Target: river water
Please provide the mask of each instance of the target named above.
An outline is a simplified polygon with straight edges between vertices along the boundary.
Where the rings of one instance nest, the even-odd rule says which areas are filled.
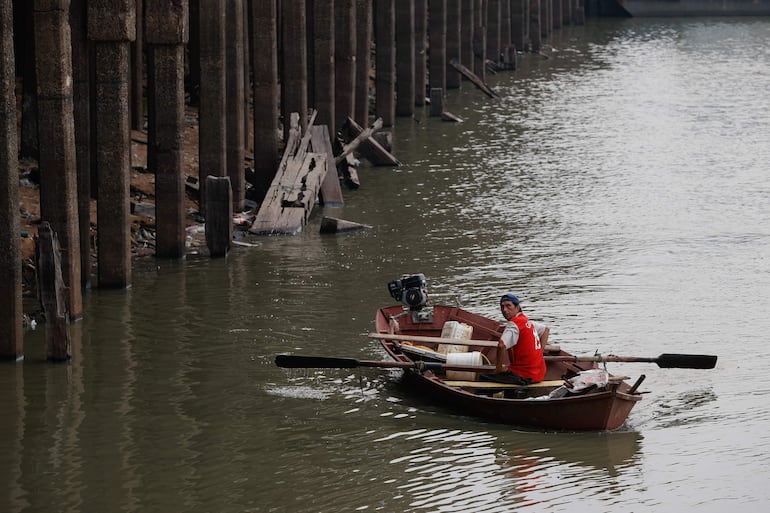
[[[764,511],[770,495],[770,377],[764,367],[770,348],[770,19],[726,19],[590,20],[586,27],[564,28],[552,36],[544,56],[523,56],[519,70],[488,78],[502,98],[493,101],[469,86],[448,96],[448,109],[466,121],[455,125],[427,118],[427,112],[398,122],[393,134],[401,169],[363,167],[360,190],[347,192],[345,208],[317,210],[305,233],[295,236],[252,239],[257,248],[236,248],[224,262],[193,255],[182,263],[147,260],[136,263],[133,287],[126,291],[94,291],[86,297],[85,320],[73,326],[74,358],[69,366],[42,363],[43,330],[27,334],[25,362],[0,368],[0,511],[7,512],[508,512],[512,511],[595,512]],[[396,370],[281,370],[272,364],[278,352],[380,359],[382,353],[368,337],[376,307],[390,303],[386,283],[404,273],[425,272],[434,301],[459,299],[470,310],[498,317],[497,296],[509,289],[521,295],[525,312],[552,325],[551,340],[572,352],[656,356],[664,352],[720,355],[716,370],[659,369],[653,364],[611,364],[610,370],[635,378],[643,373],[646,394],[622,429],[611,433],[546,433],[487,423],[418,400],[399,383]],[[368,232],[334,236],[318,234],[321,213],[373,225]]]

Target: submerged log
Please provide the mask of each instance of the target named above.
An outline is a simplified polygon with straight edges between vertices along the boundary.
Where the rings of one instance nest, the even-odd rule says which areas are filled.
[[[319,233],[325,234],[358,231],[372,228],[372,226],[327,216],[323,216]]]
[[[466,67],[460,63],[456,59],[452,59],[449,64],[456,69],[479,89],[491,98],[499,98],[499,96],[485,83],[476,75]]]
[[[61,252],[57,235],[52,229],[49,223],[45,221],[40,225],[36,250],[38,281],[38,293],[46,320],[45,326],[46,354],[47,359],[51,361],[66,361],[71,359],[72,354],[69,330],[69,317],[66,306],[66,298],[67,290],[61,273]]]

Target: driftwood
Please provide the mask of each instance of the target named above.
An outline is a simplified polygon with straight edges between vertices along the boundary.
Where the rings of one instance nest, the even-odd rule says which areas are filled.
[[[339,133],[346,143],[343,147],[343,155],[357,150],[364,157],[376,166],[399,166],[400,162],[371,136],[382,126],[382,119],[378,118],[369,130],[365,137],[361,137],[365,130],[352,119],[348,117]],[[341,161],[338,155],[336,163]],[[355,147],[351,147],[356,140]]]
[[[347,155],[352,153],[357,150],[360,145],[366,141],[378,130],[383,126],[382,118],[378,118],[371,126],[358,132],[353,140],[343,145],[343,150],[335,159],[335,164],[339,164],[345,159]],[[352,119],[348,117],[348,121],[352,121]]]
[[[65,361],[71,359],[72,354],[69,327],[69,316],[66,305],[67,289],[64,283],[61,271],[61,258],[58,238],[48,222],[42,222],[38,232],[38,242],[36,247],[38,294],[46,319],[45,328],[46,350],[46,358],[51,361]]]
[[[306,223],[328,169],[326,154],[309,151],[315,117],[314,111],[310,119],[306,133],[300,139],[300,132],[297,113],[291,115],[291,126],[285,151],[277,172],[249,230],[253,234],[291,234],[298,233]]]
[[[451,65],[483,92],[492,98],[500,98],[492,89],[470,70],[457,61],[458,60],[454,58],[450,60],[450,65]]]
[[[327,234],[345,232],[358,231],[371,228],[372,226],[341,219],[333,217],[323,216],[320,228],[320,233]]]

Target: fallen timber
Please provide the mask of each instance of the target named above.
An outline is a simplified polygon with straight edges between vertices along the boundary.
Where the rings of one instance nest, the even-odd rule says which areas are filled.
[[[348,116],[346,121],[340,130],[340,135],[343,141],[343,151],[337,158],[337,163],[340,163],[344,157],[356,150],[374,166],[400,166],[400,162],[376,140],[372,137],[374,133],[382,127],[383,123],[382,119],[378,118],[371,127],[365,129]]]
[[[456,58],[450,60],[449,64],[470,81],[479,89],[491,98],[499,98],[499,95],[493,90],[475,74],[465,66],[460,63]]]
[[[327,153],[310,152],[310,142],[316,113],[313,112],[308,123],[308,129],[300,139],[299,117],[297,113],[292,113],[289,132],[284,153],[275,176],[249,230],[253,234],[294,234],[300,232],[305,225],[315,203],[319,191],[327,173],[328,166]]]

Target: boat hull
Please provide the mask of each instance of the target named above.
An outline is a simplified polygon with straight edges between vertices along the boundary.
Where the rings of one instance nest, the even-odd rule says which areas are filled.
[[[456,386],[444,376],[437,373],[407,369],[404,376],[410,391],[420,398],[450,407],[459,413],[520,427],[560,431],[601,431],[618,429],[623,425],[635,404],[641,399],[641,395],[630,392],[631,387],[625,382],[617,380],[602,389],[579,395],[551,398],[547,396],[549,389],[540,389],[540,397],[511,397],[507,394],[480,393],[472,387]],[[440,336],[441,328],[446,321],[455,320],[474,326],[473,339],[478,340],[497,340],[504,325],[485,317],[454,307],[435,306],[431,322],[414,322],[410,316],[404,314],[400,305],[381,309],[377,312],[376,321],[378,333],[399,333],[407,335]],[[546,380],[558,382],[562,378],[596,366],[595,364],[577,366],[573,363],[548,361]],[[380,339],[381,345],[394,360],[408,362],[413,360],[398,343],[388,339]],[[493,363],[496,357],[494,348],[473,347],[471,342],[471,350],[481,350]],[[557,354],[568,354],[559,349]]]
[[[716,16],[770,16],[770,0],[617,0],[618,5],[629,14],[634,17],[683,17]]]

